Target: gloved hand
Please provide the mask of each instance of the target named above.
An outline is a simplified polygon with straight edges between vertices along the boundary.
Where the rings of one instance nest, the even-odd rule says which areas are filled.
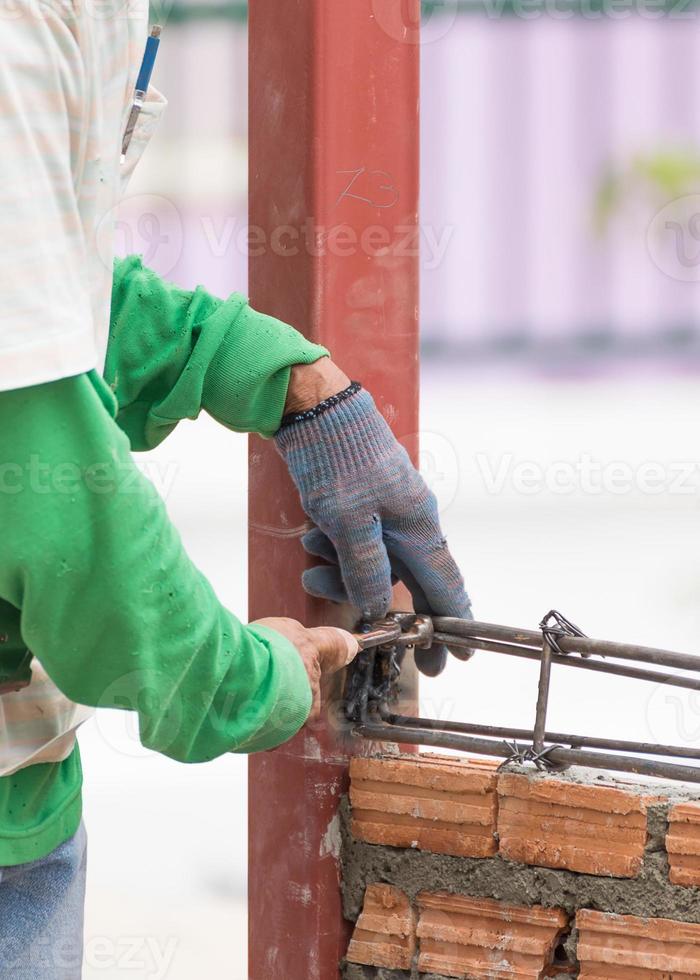
[[[472,619],[471,605],[460,573],[450,553],[440,526],[436,500],[368,394],[358,383],[328,399],[315,408],[286,418],[274,439],[298,489],[304,510],[317,526],[301,539],[306,551],[331,563],[304,572],[303,587],[312,595],[338,602],[352,601],[366,621],[384,616],[390,608],[392,585],[399,578],[411,591],[416,612]],[[447,650],[436,644],[429,650],[416,650],[416,663],[423,673],[436,676],[445,666]],[[471,654],[454,651],[462,660]]]

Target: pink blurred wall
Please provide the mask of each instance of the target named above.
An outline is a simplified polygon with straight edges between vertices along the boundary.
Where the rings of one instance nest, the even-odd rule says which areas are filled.
[[[624,167],[636,154],[668,149],[700,149],[700,16],[680,19],[541,17],[529,20],[472,14],[431,22],[423,47],[422,272],[422,334],[429,347],[481,352],[562,345],[585,338],[618,344],[662,341],[680,328],[700,340],[700,283],[683,281],[653,261],[647,242],[647,226],[661,202],[649,201],[617,217],[603,237],[593,229],[596,190],[609,165]],[[246,254],[228,232],[246,225],[245,170],[213,184],[197,161],[234,144],[245,158],[247,49],[244,24],[196,22],[168,29],[156,80],[171,102],[152,158],[148,187],[158,194],[162,173],[176,171],[186,146],[190,170],[162,192],[180,214],[182,242],[178,261],[163,271],[187,286],[200,282],[220,293],[246,289]]]
[[[669,148],[700,148],[700,23],[695,13],[692,20],[585,19],[524,21],[513,18],[460,17],[444,39],[423,47],[423,224],[436,227],[455,226],[443,263],[423,273],[423,324],[428,339],[480,345],[512,341],[519,336],[538,341],[596,333],[641,338],[672,326],[700,324],[700,285],[672,279],[653,262],[647,247],[646,230],[655,205],[616,218],[605,236],[594,230],[594,205],[597,188],[608,166],[625,166],[634,155]]]

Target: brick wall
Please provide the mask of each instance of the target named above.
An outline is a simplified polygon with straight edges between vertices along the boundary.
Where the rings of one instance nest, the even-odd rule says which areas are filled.
[[[578,977],[582,980],[689,980],[700,977],[700,792],[686,786],[643,784],[582,770],[555,776],[519,771],[498,772],[497,762],[424,754],[352,760],[350,796],[343,809],[343,888],[346,916],[357,923],[343,966],[345,980],[439,980],[450,976],[475,980],[531,980]]]

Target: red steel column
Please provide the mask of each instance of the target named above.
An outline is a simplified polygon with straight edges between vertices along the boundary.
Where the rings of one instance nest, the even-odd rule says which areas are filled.
[[[371,391],[399,438],[416,457],[418,421],[418,308],[419,0],[250,0],[250,293],[253,306],[290,323],[330,349],[336,363]],[[348,927],[342,916],[338,861],[338,802],[347,787],[347,760],[358,748],[339,736],[328,720],[275,751],[251,757],[249,769],[249,846],[250,980],[334,980],[347,947]],[[249,469],[250,619],[274,614],[293,617],[309,625],[342,621],[338,611],[303,594],[299,579],[306,562],[299,541],[306,519],[285,468],[270,442],[251,439]]]

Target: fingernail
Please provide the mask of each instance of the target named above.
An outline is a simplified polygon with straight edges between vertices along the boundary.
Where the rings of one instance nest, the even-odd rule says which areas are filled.
[[[352,662],[360,651],[360,646],[358,641],[350,633],[346,633],[346,640],[348,648],[348,652],[345,664],[346,666]]]

